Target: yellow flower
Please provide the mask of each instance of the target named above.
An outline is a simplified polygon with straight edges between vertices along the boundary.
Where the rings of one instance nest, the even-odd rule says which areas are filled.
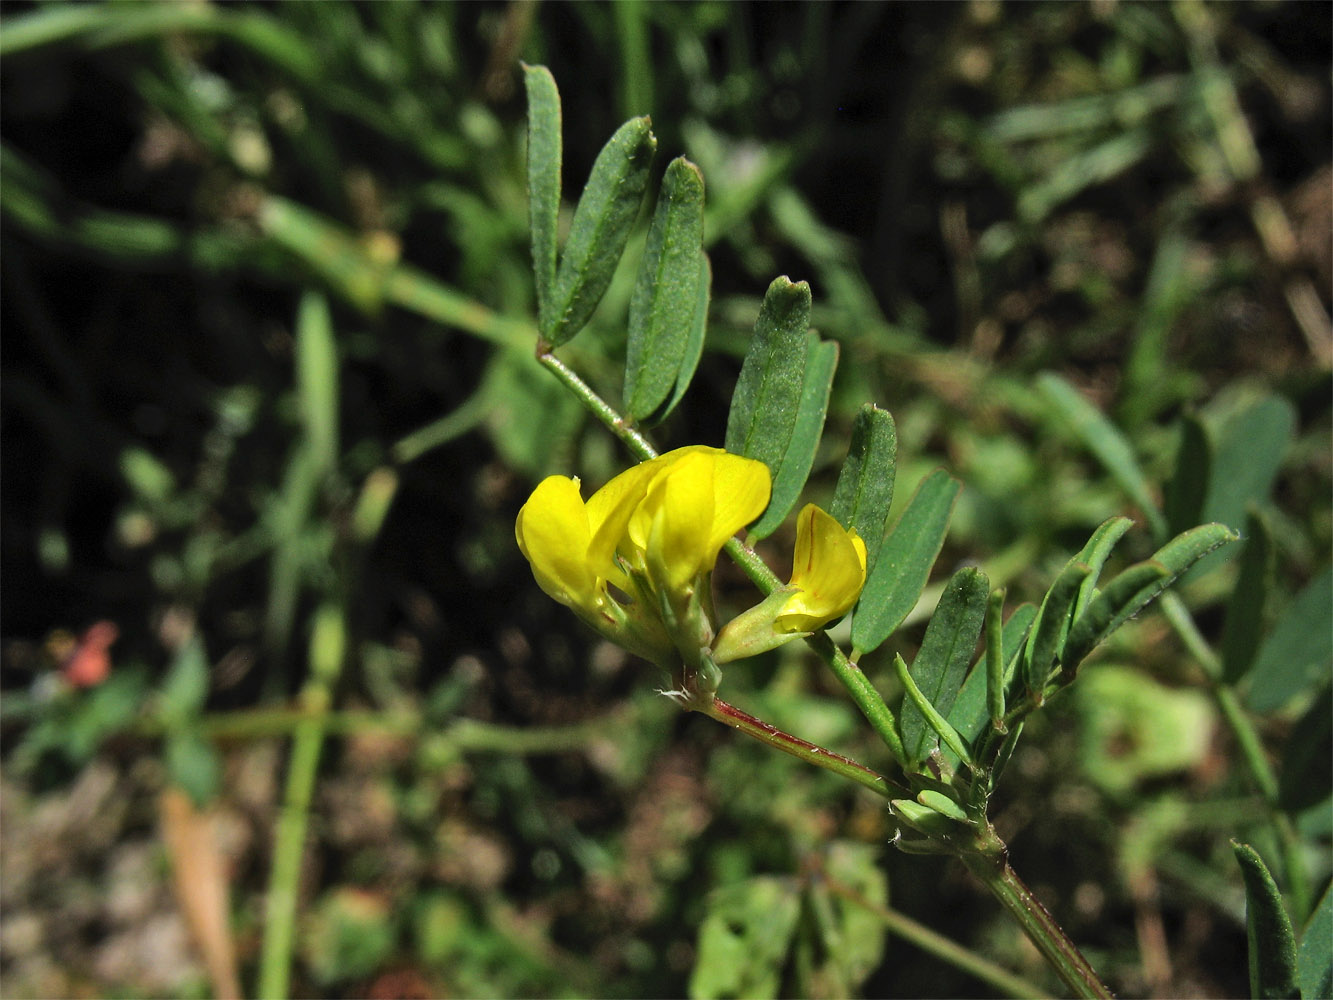
[[[789,586],[797,589],[779,609],[774,624],[779,632],[811,632],[846,613],[858,599],[866,578],[866,544],[855,532],[843,529],[836,519],[812,503],[803,508],[798,517],[792,576]]]
[[[583,503],[577,479],[553,475],[540,483],[518,515],[515,535],[539,585],[548,595],[589,617],[599,613],[613,621],[607,582],[632,595],[639,590],[632,577],[645,578],[659,594],[677,602],[713,566],[720,548],[732,535],[759,516],[768,504],[771,477],[765,464],[703,445],[681,448],[634,467],[615,477]]]

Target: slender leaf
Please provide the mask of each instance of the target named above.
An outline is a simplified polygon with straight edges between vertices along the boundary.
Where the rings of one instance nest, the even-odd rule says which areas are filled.
[[[1309,583],[1284,610],[1260,648],[1250,673],[1247,700],[1249,707],[1256,712],[1270,711],[1281,707],[1298,694],[1329,678],[1333,657],[1333,631],[1328,626],[1330,609],[1333,605],[1333,567],[1329,567]]]
[[[1181,425],[1181,439],[1177,452],[1174,472],[1164,489],[1164,506],[1168,527],[1174,533],[1185,531],[1201,522],[1209,486],[1212,461],[1212,446],[1205,426],[1194,415],[1185,415]]]
[[[1267,396],[1245,409],[1230,416],[1218,430],[1206,502],[1203,509],[1202,519],[1238,528],[1243,524],[1248,503],[1261,503],[1267,500],[1282,460],[1292,440],[1296,419],[1294,406],[1281,396]]]
[[[867,550],[867,572],[873,572],[883,542],[893,496],[896,461],[896,429],[892,414],[871,404],[865,404],[854,421],[848,455],[838,478],[830,512],[845,528],[856,531],[865,543]]]
[[[562,117],[559,93],[552,75],[545,66],[527,66],[523,66],[528,105],[527,160],[531,247],[538,304],[539,329],[550,330],[554,321],[552,314],[556,291],[558,219],[561,193],[562,145]]]
[[[1246,519],[1244,548],[1241,558],[1236,584],[1228,604],[1221,648],[1224,682],[1235,685],[1242,679],[1254,662],[1264,630],[1264,612],[1267,595],[1273,584],[1275,556],[1267,520],[1253,507]]]
[[[336,467],[338,457],[339,365],[327,300],[318,293],[308,290],[302,297],[297,318],[295,352],[300,410],[306,438],[319,473],[328,473]]]
[[[988,707],[988,685],[987,668],[980,662],[969,674],[948,716],[948,720],[968,744],[974,746],[990,722]],[[1018,606],[1003,625],[1001,655],[1003,665],[1002,686],[1008,692],[1028,634],[1038,612],[1037,607],[1029,602]]]
[[[1297,974],[1302,1000],[1312,1000],[1333,996],[1333,886],[1327,889],[1305,929],[1297,958]]]
[[[646,422],[658,423],[673,411],[683,397],[691,382],[701,357],[706,336],[712,277],[711,267],[707,254],[701,251],[698,255],[698,266],[700,273],[696,288],[696,298],[681,363],[671,397],[662,409],[650,416]]]
[[[1117,628],[1143,608],[1190,566],[1213,550],[1237,538],[1237,534],[1223,525],[1209,524],[1181,534],[1157,551],[1151,559],[1128,568],[1112,580],[1090,604],[1070,629],[1061,657],[1064,671],[1072,673],[1091,650]]]
[[[1330,788],[1333,784],[1333,713],[1329,710],[1333,701],[1333,691],[1327,683],[1313,698],[1309,707],[1292,728],[1283,750],[1277,800],[1283,810],[1295,815],[1323,802],[1327,811]]]
[[[1082,396],[1072,385],[1053,373],[1042,373],[1038,378],[1038,387],[1055,409],[1057,417],[1070,428],[1101,463],[1146,517],[1155,538],[1166,537],[1168,524],[1157,507],[1151,487],[1138,462],[1130,443],[1113,423]]]
[[[1066,564],[1044,597],[1037,619],[1029,635],[1024,655],[1022,675],[1024,685],[1035,694],[1040,695],[1051,673],[1057,655],[1068,631],[1071,613],[1082,587],[1091,574],[1091,568],[1076,557]]]
[[[698,284],[703,276],[698,259],[702,249],[704,185],[699,169],[682,157],[669,163],[648,235],[629,311],[624,397],[626,414],[637,422],[661,409],[678,380],[692,334],[699,297]]]
[[[1006,706],[1004,675],[1005,663],[1003,652],[1003,613],[1005,589],[999,588],[991,593],[988,604],[985,627],[986,644],[984,661],[987,713],[995,729],[1003,729],[1003,722]]]
[[[984,621],[989,594],[988,578],[980,570],[968,567],[958,571],[949,581],[929,623],[920,649],[912,664],[912,676],[920,690],[939,714],[947,718],[963,685]],[[936,742],[932,737],[934,729],[917,706],[905,701],[899,717],[904,746],[910,758],[921,761]]]
[[[1080,588],[1073,611],[1073,617],[1077,617],[1096,594],[1096,585],[1103,567],[1113,548],[1134,523],[1130,519],[1122,517],[1113,517],[1098,527],[1080,552],[1075,558],[1088,566],[1090,571]]]
[[[870,574],[854,612],[852,638],[854,649],[863,653],[877,648],[902,622],[915,604],[925,586],[932,566],[943,544],[953,507],[962,486],[943,470],[936,470],[923,480],[881,548],[874,571]]]
[[[838,345],[834,342],[822,341],[813,333],[807,333],[807,356],[799,410],[791,439],[773,478],[771,500],[765,512],[748,533],[756,538],[763,538],[772,533],[784,520],[801,494],[813,463],[822,433],[833,379],[839,355]]]
[[[1277,885],[1259,855],[1252,847],[1233,841],[1232,846],[1241,869],[1246,891],[1246,916],[1249,963],[1250,995],[1257,1000],[1282,1000],[1296,995],[1296,952],[1294,934]]]
[[[731,404],[725,442],[727,451],[765,462],[774,473],[779,468],[794,429],[800,404],[807,353],[805,336],[809,323],[811,293],[807,282],[792,283],[787,277],[778,277],[770,285],[765,295]]]
[[[554,301],[547,324],[540,328],[551,347],[565,343],[585,326],[602,297],[618,265],[640,207],[656,145],[648,117],[634,118],[621,126],[599,153],[576,209],[556,276]]]

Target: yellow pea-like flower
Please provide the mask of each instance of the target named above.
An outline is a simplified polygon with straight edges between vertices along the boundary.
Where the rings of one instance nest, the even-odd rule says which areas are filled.
[[[617,628],[625,621],[626,609],[610,597],[608,583],[633,596],[658,598],[648,604],[659,608],[685,605],[695,586],[712,569],[723,543],[760,515],[768,504],[771,486],[769,470],[763,463],[704,446],[688,446],[640,464],[613,478],[584,503],[577,479],[553,475],[539,484],[519,513],[515,528],[517,541],[543,591],[602,628]],[[632,614],[641,618],[650,612],[636,606]]]
[[[807,504],[799,514],[790,587],[797,590],[782,604],[773,623],[779,632],[811,632],[846,613],[856,602],[864,585],[866,576],[866,549],[864,541],[853,531],[844,530],[837,520],[814,504]]]

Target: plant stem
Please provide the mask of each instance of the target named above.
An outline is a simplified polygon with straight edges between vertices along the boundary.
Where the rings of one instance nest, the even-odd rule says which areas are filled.
[[[965,852],[960,856],[969,871],[979,878],[1020,925],[1057,974],[1076,996],[1086,998],[1112,998],[1112,994],[1077,948],[1009,864],[1006,849],[992,833],[994,844],[984,853]]]
[[[538,344],[537,360],[549,370],[578,397],[585,407],[605,425],[615,436],[621,440],[641,462],[657,457],[657,451],[645,437],[626,422],[624,418],[606,402],[570,368],[557,358],[542,344]]]
[[[1022,1000],[1026,998],[1044,1000],[1050,996],[1037,985],[980,956],[902,913],[867,899],[855,890],[824,873],[822,877],[830,892],[843,898],[878,918],[890,932],[915,945],[929,954],[973,976],[1004,994]]]
[[[699,709],[703,714],[799,759],[852,780],[887,798],[899,791],[882,775],[846,757],[794,736],[750,715],[715,697],[707,708]]]
[[[1242,759],[1253,783],[1264,799],[1279,843],[1293,910],[1299,921],[1309,914],[1313,901],[1307,870],[1301,855],[1300,838],[1290,817],[1280,806],[1278,780],[1269,762],[1260,736],[1251,718],[1241,705],[1234,687],[1223,679],[1221,661],[1198,629],[1187,606],[1176,592],[1166,592],[1160,598],[1164,615],[1184,644],[1200,665],[1209,681],[1208,687],[1236,741]]]

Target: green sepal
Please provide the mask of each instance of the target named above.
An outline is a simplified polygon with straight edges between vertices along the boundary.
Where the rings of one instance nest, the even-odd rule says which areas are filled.
[[[586,325],[611,280],[622,255],[641,204],[656,143],[647,117],[635,118],[621,126],[599,153],[576,209],[556,275],[555,290],[549,317],[540,328],[547,345],[554,348],[568,341]]]
[[[704,196],[704,179],[696,166],[681,156],[668,165],[647,237],[629,310],[624,395],[626,416],[639,423],[651,416],[665,417],[664,406],[682,374],[693,335],[699,297],[699,283],[707,276],[698,259],[702,251]]]
[[[731,403],[725,439],[726,451],[765,462],[774,474],[779,469],[794,430],[801,400],[807,356],[806,339],[811,306],[811,292],[807,282],[794,283],[782,275],[771,283],[764,297]]]
[[[1246,919],[1249,960],[1250,996],[1256,1000],[1282,1000],[1297,996],[1296,975],[1296,950],[1294,934],[1278,887],[1258,853],[1250,846],[1233,841],[1232,846],[1243,875],[1246,894]]]
[[[954,504],[962,485],[941,469],[933,472],[923,480],[881,548],[879,557],[854,610],[852,640],[854,648],[862,653],[872,651],[885,641],[902,622],[915,605],[925,586],[932,566],[943,544]]]
[[[871,404],[864,404],[854,421],[848,453],[839,475],[829,513],[845,528],[856,531],[866,545],[867,573],[873,572],[884,538],[893,497],[896,462],[896,427],[891,414]]]
[[[712,658],[719,665],[755,656],[810,634],[805,632],[780,632],[773,626],[777,616],[790,597],[798,592],[797,588],[787,586],[776,589],[762,601],[734,618],[722,627],[713,645]]]
[[[552,311],[555,297],[557,265],[557,239],[561,186],[562,152],[562,117],[559,93],[554,78],[546,67],[522,64],[528,105],[527,176],[531,245],[540,329],[549,331],[553,323]]]
[[[807,354],[798,414],[789,443],[772,478],[772,491],[769,504],[761,518],[748,531],[755,540],[766,537],[780,526],[798,500],[808,478],[822,434],[833,379],[839,356],[839,348],[835,342],[822,341],[812,332],[807,334]]]

